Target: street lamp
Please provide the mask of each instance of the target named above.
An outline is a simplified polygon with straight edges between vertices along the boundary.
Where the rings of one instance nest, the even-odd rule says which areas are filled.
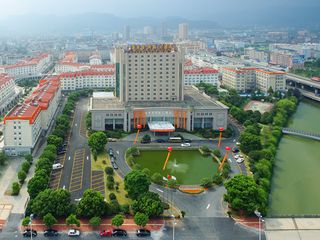
[[[255,215],[259,218],[259,240],[261,240],[261,223],[262,217],[261,213],[257,210],[254,211]]]
[[[176,225],[175,218],[175,217],[172,213],[171,217],[173,217],[173,238],[171,239],[175,240],[175,223]]]
[[[32,229],[32,222],[34,214],[30,214],[30,223],[29,221],[31,235],[29,236],[31,236],[31,240],[32,240],[33,235],[32,237],[33,234]]]

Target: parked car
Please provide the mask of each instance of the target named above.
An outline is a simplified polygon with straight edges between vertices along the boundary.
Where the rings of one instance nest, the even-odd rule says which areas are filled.
[[[66,153],[66,150],[62,150],[57,152],[58,155],[62,155],[62,154]]]
[[[63,168],[63,165],[60,163],[55,163],[57,164],[53,164],[52,167],[53,170],[57,170]]]
[[[70,229],[68,232],[68,236],[73,237],[81,236],[80,235],[80,231],[75,229]]]
[[[141,140],[140,142],[143,144],[147,144],[151,142],[149,141]]]
[[[244,160],[244,158],[240,158],[240,157],[235,161],[238,163],[242,163]]]
[[[53,229],[48,229],[44,231],[44,235],[45,237],[49,237],[58,236],[58,231]]]
[[[112,236],[119,237],[127,236],[127,232],[125,230],[121,229],[114,229],[112,233]]]
[[[115,163],[115,159],[112,155],[110,159],[111,161],[111,163]]]
[[[189,143],[182,143],[181,146],[184,147],[190,147],[192,145]]]
[[[116,142],[118,140],[115,138],[107,138],[108,142]]]
[[[231,151],[234,153],[240,152],[239,151],[239,149],[237,148],[235,148]]]
[[[236,142],[236,145],[239,146],[240,144],[240,142]]]
[[[23,234],[24,237],[31,237],[32,234],[32,237],[36,237],[37,235],[37,231],[35,230],[27,229],[25,230],[24,230],[22,234]]]
[[[109,155],[112,156],[114,155],[114,153],[112,149],[110,148],[108,151]]]
[[[147,237],[151,235],[151,232],[149,230],[145,229],[139,229],[136,231],[136,235],[139,237]]]
[[[118,169],[118,167],[116,163],[114,162],[112,163],[111,163],[113,168],[116,170]]]
[[[100,233],[100,237],[111,237],[112,235],[112,231],[110,230],[101,230]]]
[[[183,141],[186,143],[191,143],[193,141],[190,139],[184,139]]]
[[[160,143],[165,143],[165,140],[163,139],[156,139],[155,142]]]

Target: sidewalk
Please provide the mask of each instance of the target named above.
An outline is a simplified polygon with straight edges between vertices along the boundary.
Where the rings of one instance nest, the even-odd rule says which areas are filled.
[[[80,223],[80,227],[66,225],[64,219],[59,220],[57,224],[55,224],[52,228],[59,231],[67,231],[72,228],[78,229],[83,232],[86,232],[97,231],[116,228],[111,225],[111,218],[107,218],[109,219],[103,219],[100,226],[95,228],[90,225],[88,220],[80,220],[81,224]],[[159,231],[164,225],[164,220],[158,219],[151,219],[148,223],[145,228],[151,231]],[[135,224],[133,218],[128,218],[130,219],[125,219],[124,224],[118,228],[123,229],[127,231],[134,231],[140,228],[142,228]],[[48,228],[45,226],[41,220],[34,219],[32,225],[32,229],[36,230],[40,232],[44,231],[44,230]],[[22,230],[25,227],[21,227]]]

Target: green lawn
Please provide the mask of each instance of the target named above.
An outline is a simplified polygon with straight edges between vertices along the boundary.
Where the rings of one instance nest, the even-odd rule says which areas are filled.
[[[114,172],[114,178],[115,182],[119,182],[119,189],[118,191],[114,190],[110,190],[106,187],[107,179],[107,175],[104,170],[107,166],[111,167],[111,163],[108,154],[104,153],[99,155],[98,156],[97,161],[94,161],[93,157],[91,155],[92,163],[92,171],[97,170],[103,170],[104,172],[105,185],[106,199],[108,199],[108,197],[111,192],[115,194],[120,205],[121,204],[131,204],[131,200],[130,199],[125,197],[127,193],[124,188],[124,183],[123,179],[119,176],[117,172]]]

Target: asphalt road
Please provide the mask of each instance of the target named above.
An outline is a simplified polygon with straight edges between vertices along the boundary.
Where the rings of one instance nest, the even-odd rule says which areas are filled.
[[[88,99],[89,98],[78,100],[75,111],[74,116],[71,120],[71,130],[64,165],[60,182],[60,188],[65,188],[69,190],[71,194],[72,199],[76,199],[81,198],[83,192],[91,186],[91,167],[90,150],[85,137],[83,133],[83,126],[85,119],[85,115],[88,111]]]

